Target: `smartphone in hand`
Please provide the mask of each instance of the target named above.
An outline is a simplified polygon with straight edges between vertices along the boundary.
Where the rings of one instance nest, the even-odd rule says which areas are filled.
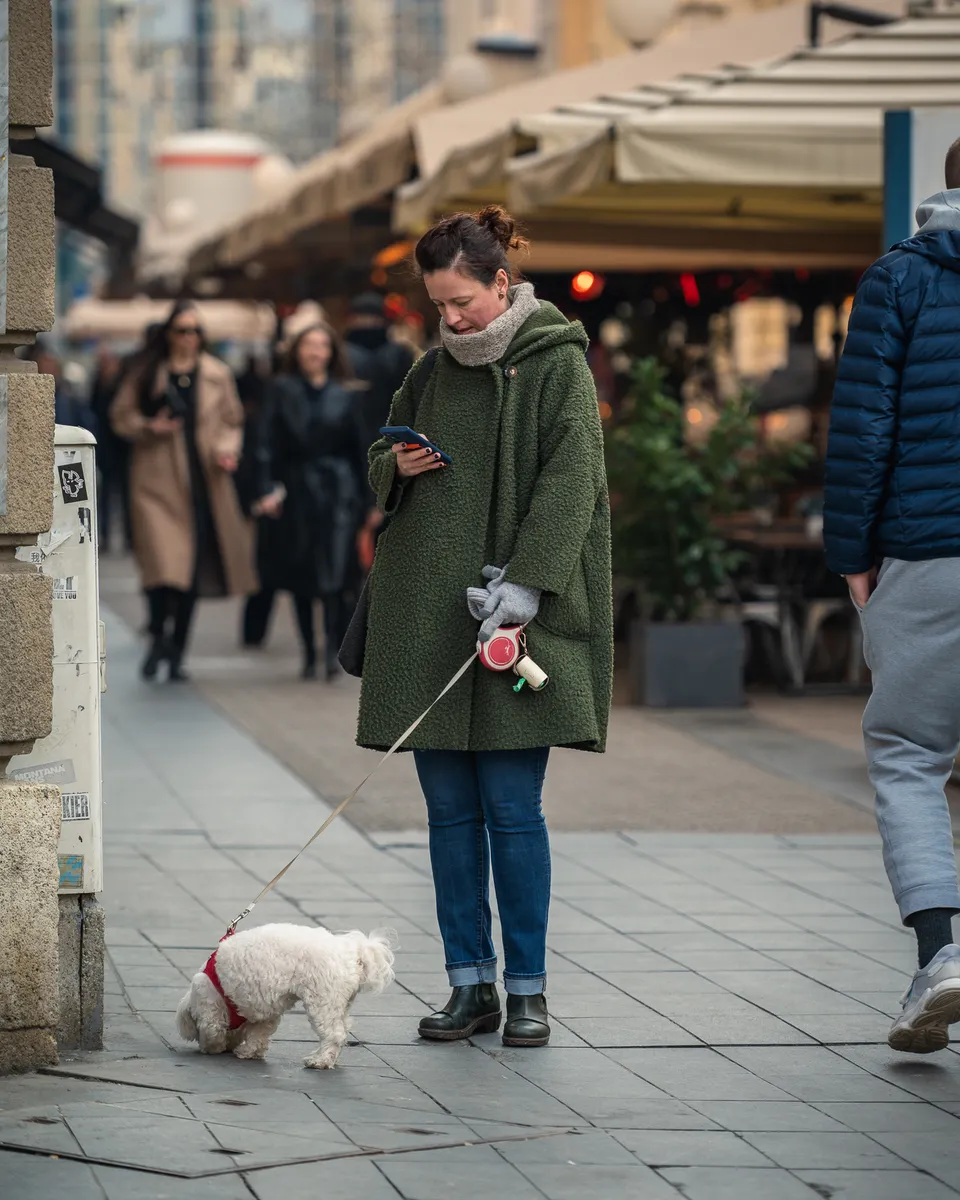
[[[452,459],[429,440],[407,426],[386,426],[379,429],[381,436],[394,443],[404,444],[408,449],[423,448],[439,455],[440,461],[447,465],[451,465]]]

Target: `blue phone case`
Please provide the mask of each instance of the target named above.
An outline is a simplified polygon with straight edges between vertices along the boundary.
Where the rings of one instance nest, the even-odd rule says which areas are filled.
[[[379,434],[394,443],[413,443],[440,455],[440,461],[448,465],[452,465],[452,459],[429,440],[420,435],[410,428],[405,426],[386,426],[380,428]]]

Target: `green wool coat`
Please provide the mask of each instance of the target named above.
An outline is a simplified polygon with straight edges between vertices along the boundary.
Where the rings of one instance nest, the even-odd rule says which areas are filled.
[[[522,325],[500,363],[466,368],[441,349],[417,409],[415,377],[425,364],[417,362],[393,400],[389,424],[413,426],[451,456],[453,465],[402,481],[386,439],[370,448],[370,479],[382,508],[392,519],[379,542],[369,585],[369,611],[357,740],[363,746],[385,750],[432,701],[475,647],[479,625],[466,608],[466,588],[484,585],[482,567],[509,562],[508,581],[542,590],[539,615],[527,630],[529,654],[551,677],[545,690],[514,693],[515,674],[490,671],[477,662],[410,737],[404,748],[482,751],[562,746],[601,752],[605,744],[612,685],[613,637],[609,510],[596,391],[585,357],[587,338],[581,323],[570,323],[552,304],[545,303]]]

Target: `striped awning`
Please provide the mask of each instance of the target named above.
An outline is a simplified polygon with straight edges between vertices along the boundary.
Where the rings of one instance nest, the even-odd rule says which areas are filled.
[[[831,206],[837,226],[860,221],[866,204],[878,219],[883,170],[883,118],[885,109],[960,105],[960,6],[896,21],[880,28],[859,29],[822,48],[797,50],[756,67],[732,67],[680,77],[666,84],[600,94],[586,102],[561,103],[549,110],[516,118],[512,127],[518,152],[484,177],[466,146],[457,155],[474,166],[470,176],[441,179],[446,169],[400,189],[394,211],[396,227],[415,230],[433,215],[440,202],[498,197],[520,214],[573,217],[591,210],[666,225],[683,224],[689,214],[675,199],[692,188],[730,197],[732,219],[753,213],[760,220],[792,219],[795,210]]]

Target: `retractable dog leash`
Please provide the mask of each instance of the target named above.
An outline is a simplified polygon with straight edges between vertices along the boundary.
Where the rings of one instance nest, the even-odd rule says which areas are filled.
[[[458,670],[431,703],[398,738],[369,772],[329,815],[303,846],[260,891],[251,903],[234,918],[222,940],[233,935],[237,926],[280,881],[304,853],[348,806],[366,784],[401,747],[435,707],[458,683],[478,658],[485,667],[497,672],[512,670],[520,679],[512,691],[519,692],[527,683],[533,691],[541,691],[549,681],[548,676],[526,653],[526,636],[523,626],[501,627],[486,643],[477,642],[477,648]]]
[[[549,681],[549,676],[528,656],[525,626],[501,626],[486,643],[478,643],[478,653],[481,663],[489,669],[498,672],[512,670],[520,679],[513,689],[518,694],[527,683],[533,691],[542,691]]]
[[[225,936],[229,936],[235,931],[236,927],[279,882],[302,855],[326,830],[347,807],[366,784],[413,733],[434,708],[456,685],[479,656],[476,650],[457,671],[432,702],[398,738],[371,770],[329,815],[304,845],[260,891],[251,903],[234,918]]]

